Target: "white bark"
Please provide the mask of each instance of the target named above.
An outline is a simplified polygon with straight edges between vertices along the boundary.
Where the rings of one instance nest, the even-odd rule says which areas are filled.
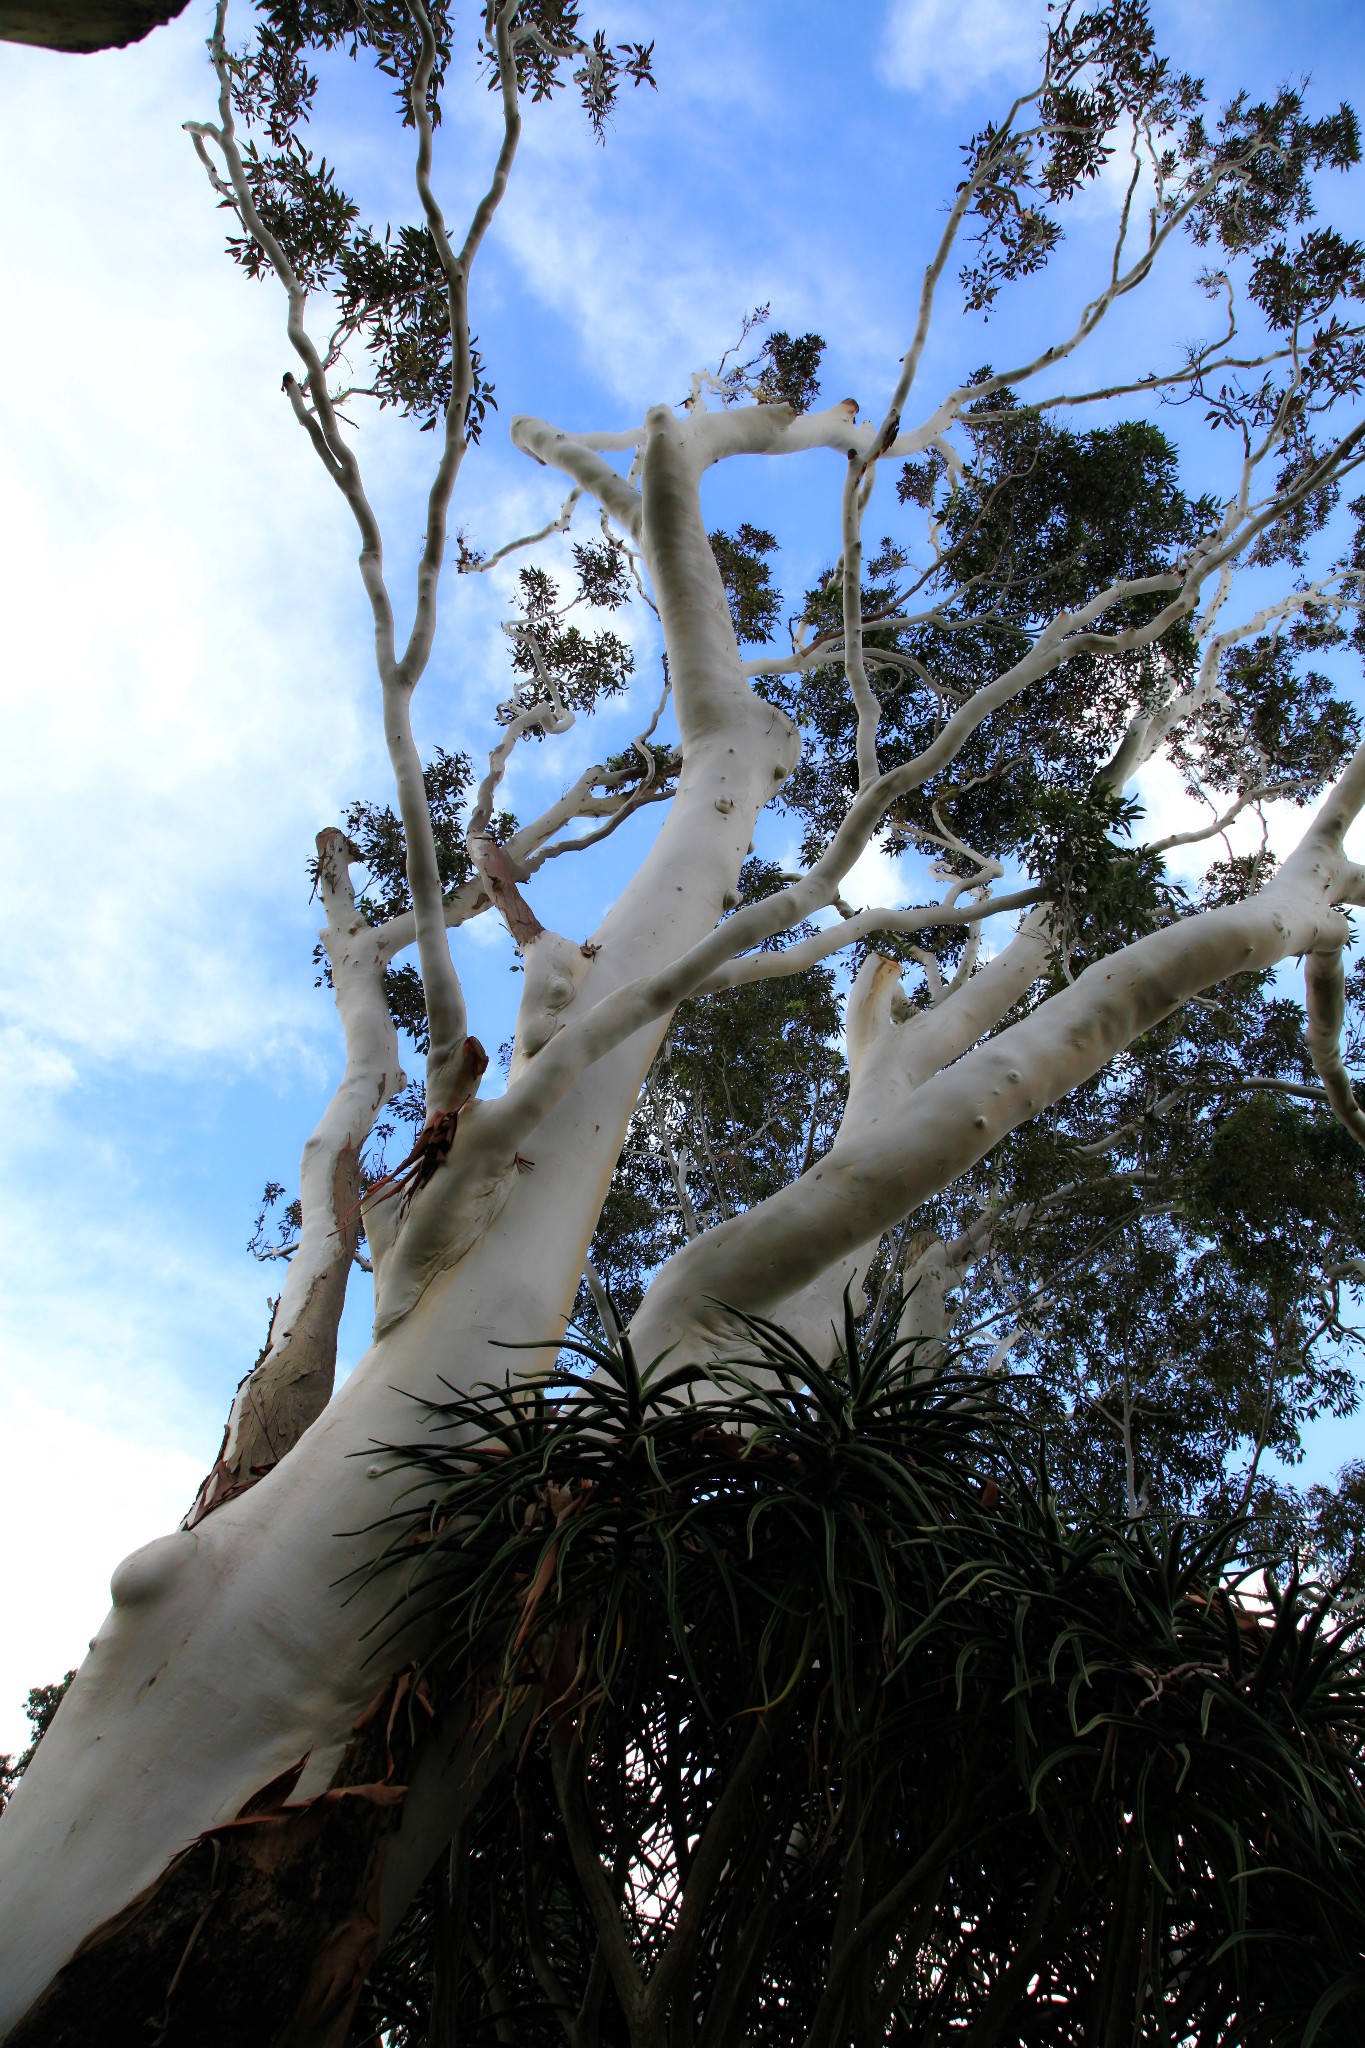
[[[380,1280],[381,1298],[405,1245],[411,1305],[391,1320],[344,1387],[279,1468],[201,1522],[140,1551],[115,1574],[113,1610],[0,1825],[0,2030],[15,2021],[86,1934],[149,1883],[196,1833],[233,1815],[259,1786],[310,1752],[297,1797],[325,1787],[352,1720],[402,1654],[373,1663],[365,1632],[392,1597],[388,1586],[347,1598],[338,1581],[375,1546],[363,1532],[390,1509],[401,1484],[366,1447],[409,1437],[443,1376],[466,1383],[503,1373],[509,1356],[495,1342],[554,1340],[571,1308],[592,1232],[640,1086],[667,1020],[621,1038],[542,1114],[534,1105],[538,1069],[564,1033],[531,1058],[505,1100],[520,1111],[503,1132],[530,1130],[531,1173],[517,1172],[491,1102],[464,1111],[450,1159],[416,1197]],[[651,853],[597,932],[576,1001],[604,1002],[624,984],[691,949],[714,927],[737,878],[760,809],[794,764],[790,722],[754,696],[742,675],[727,606],[699,512],[696,453],[685,422],[656,415],[644,470],[643,546],[668,636],[684,758],[677,794]],[[452,1266],[442,1260],[488,1201],[494,1179],[499,1213]],[[109,1799],[111,1783],[138,1788],[134,1799]]]
[[[1336,1117],[1358,1143],[1365,1146],[1365,1115],[1358,1103],[1341,1054],[1340,1039],[1345,1013],[1345,988],[1341,947],[1310,954],[1305,960],[1305,980],[1307,1019],[1305,1041],[1314,1065],[1322,1080],[1326,1099]]]
[[[1244,903],[1186,918],[1089,967],[1070,987],[929,1079],[921,1079],[919,1036],[897,1021],[891,991],[882,1004],[874,1046],[886,1066],[884,1087],[851,1104],[835,1146],[804,1178],[743,1215],[720,1225],[676,1256],[653,1283],[631,1327],[632,1341],[644,1359],[677,1345],[680,1354],[704,1357],[725,1335],[724,1305],[750,1313],[771,1313],[788,1293],[937,1193],[978,1161],[1008,1132],[1094,1074],[1125,1046],[1204,989],[1236,973],[1260,970],[1292,956],[1339,952],[1348,930],[1337,904],[1362,901],[1362,874],[1341,849],[1346,826],[1365,803],[1365,749],[1360,751],[1276,880]]]
[[[279,1462],[322,1411],[333,1392],[338,1327],[359,1232],[360,1158],[381,1104],[403,1086],[396,1033],[384,994],[382,937],[358,913],[347,867],[355,853],[339,830],[318,834],[318,890],[327,920],[321,935],[331,969],[334,997],[345,1037],[346,1061],[342,1081],[303,1151],[300,1173],[301,1229],[272,1318],[265,1351],[235,1396],[217,1463],[203,1485],[189,1516],[190,1524]]]
[[[921,1237],[912,1244],[902,1272],[902,1307],[897,1327],[898,1338],[915,1346],[915,1364],[917,1372],[930,1372],[940,1365],[951,1319],[948,1297],[964,1276],[951,1248],[938,1237],[932,1235],[927,1243]]]

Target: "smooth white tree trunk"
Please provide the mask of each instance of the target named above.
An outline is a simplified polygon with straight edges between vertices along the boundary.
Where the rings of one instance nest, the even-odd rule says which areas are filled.
[[[0,2031],[16,2021],[83,1939],[151,1882],[188,1841],[237,1814],[250,1795],[308,1753],[296,1799],[324,1789],[359,1711],[409,1652],[400,1644],[377,1658],[369,1632],[393,1593],[341,1583],[376,1547],[371,1530],[406,1484],[371,1447],[410,1438],[444,1378],[466,1386],[508,1370],[507,1343],[554,1343],[568,1316],[627,1123],[667,1019],[665,1011],[592,1063],[536,1124],[520,1171],[506,1149],[472,1205],[489,1220],[454,1264],[440,1253],[468,1229],[470,1160],[498,1106],[475,1103],[460,1124],[468,1137],[417,1200],[395,1250],[421,1225],[423,1285],[285,1460],[243,1495],[128,1558],[113,1576],[113,1606],[46,1740],[0,1821]],[[669,640],[684,759],[679,789],[650,854],[598,931],[576,1003],[596,1002],[683,954],[714,928],[748,847],[758,814],[796,759],[790,721],[753,695],[742,674],[722,588],[700,518],[696,470],[683,429],[667,413],[654,423],[663,481],[654,493],[646,468],[644,538]],[[535,1371],[552,1353],[512,1355],[519,1370]]]

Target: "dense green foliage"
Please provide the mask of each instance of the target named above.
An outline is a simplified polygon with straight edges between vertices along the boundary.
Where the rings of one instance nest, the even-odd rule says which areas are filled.
[[[1365,1987],[1365,1690],[1356,1622],[1334,1616],[1330,1588],[1237,1586],[1238,1530],[1061,1517],[1038,1436],[979,1379],[923,1370],[911,1346],[856,1338],[828,1370],[769,1326],[753,1326],[754,1355],[713,1384],[587,1347],[595,1378],[535,1392],[514,1383],[451,1399],[396,1457],[412,1473],[412,1512],[395,1517],[383,1561],[404,1619],[427,1609],[442,1626],[424,1677],[436,1696],[476,1700],[492,1781],[377,1971],[352,2040],[660,2044],[974,2043],[1351,2042]]]

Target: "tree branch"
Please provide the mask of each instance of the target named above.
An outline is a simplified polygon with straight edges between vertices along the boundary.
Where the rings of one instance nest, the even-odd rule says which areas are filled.
[[[881,907],[862,910],[788,948],[747,954],[713,972],[698,983],[692,993],[700,996],[725,988],[799,973],[838,952],[879,933],[900,933],[974,925],[983,919],[1035,905],[1045,898],[1041,885],[965,904],[896,909]]]
[[[435,40],[424,0],[404,0],[421,36],[421,52],[408,95],[419,144],[414,173],[419,200],[446,279],[452,347],[452,391],[445,411],[443,452],[429,491],[425,540],[418,568],[416,606],[408,643],[398,668],[398,680],[410,690],[425,670],[435,633],[437,592],[444,558],[449,503],[467,447],[467,412],[473,389],[467,286],[475,257],[503,197],[522,130],[515,55],[509,31],[519,0],[504,0],[492,17],[504,133],[490,183],[477,205],[458,256],[451,248],[443,215],[431,183],[433,137],[428,92],[436,57]]]
[[[1365,1146],[1365,1112],[1360,1108],[1341,1055],[1340,1038],[1345,1012],[1345,990],[1342,948],[1336,947],[1329,950],[1309,952],[1304,961],[1307,1020],[1305,1042],[1314,1066],[1323,1083],[1323,1093],[1334,1114],[1358,1144]]]
[[[1333,906],[1361,886],[1361,873],[1341,852],[1341,833],[1365,801],[1365,751],[1361,748],[1277,877],[1249,901],[1193,915],[1146,937],[1086,969],[1069,987],[917,1088],[895,1107],[879,1096],[852,1129],[850,1115],[833,1148],[809,1174],[744,1214],[718,1226],[674,1257],[652,1283],[630,1332],[641,1356],[650,1357],[686,1336],[705,1345],[722,1303],[765,1314],[835,1260],[868,1242],[968,1169],[1006,1134],[1101,1069],[1119,1051],[1206,986],[1344,940],[1344,920]]]

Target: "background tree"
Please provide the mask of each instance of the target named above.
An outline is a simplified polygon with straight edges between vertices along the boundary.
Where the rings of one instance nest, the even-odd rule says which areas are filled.
[[[31,1687],[26,1704],[26,1711],[32,1733],[32,1740],[28,1748],[17,1756],[0,1756],[0,1811],[30,1762],[75,1674],[73,1669],[59,1683]]]
[[[503,124],[489,185],[457,245],[432,184],[436,140],[451,124],[457,43],[444,9],[260,8],[244,50],[215,30],[218,119],[189,125],[244,269],[283,286],[293,358],[285,397],[356,521],[396,797],[319,834],[316,878],[347,1070],[303,1157],[295,1234],[274,1322],[185,1527],[119,1567],[112,1614],[3,1821],[4,2021],[19,2039],[82,2039],[93,1983],[116,1987],[129,2028],[208,2006],[230,1974],[256,2002],[232,2022],[342,2040],[376,1950],[482,1791],[471,1695],[413,1685],[437,1620],[416,1602],[375,1652],[392,1587],[364,1571],[413,1465],[374,1453],[498,1367],[491,1343],[525,1343],[542,1369],[578,1293],[609,1329],[618,1293],[635,1357],[701,1370],[752,1344],[754,1316],[780,1315],[819,1369],[838,1344],[845,1295],[916,1345],[920,1372],[957,1361],[1027,1374],[1026,1404],[1053,1421],[1073,1483],[1139,1524],[1152,1506],[1258,1499],[1257,1453],[1348,1392],[1349,1286],[1361,1253],[1342,957],[1364,878],[1342,842],[1365,797],[1353,710],[1327,677],[1355,631],[1360,555],[1345,508],[1361,452],[1361,249],[1315,215],[1320,194],[1359,154],[1350,110],[1314,113],[1297,90],[1210,110],[1131,4],[1055,18],[1042,76],[969,144],[907,349],[877,417],[816,402],[820,339],[774,332],[755,358],[694,376],[688,398],[621,429],[575,435],[517,416],[513,441],[571,487],[558,521],[483,558],[459,543],[469,575],[596,508],[602,537],[579,545],[576,593],[527,566],[488,771],[416,752],[410,702],[431,655],[454,488],[495,402],[470,326],[470,273],[511,171],[525,104],[572,83],[599,132],[623,83],[650,80],[649,49],[593,34],[558,0],[490,8],[478,52]],[[1119,172],[1113,255],[1088,301],[1040,352],[922,389],[929,328],[954,263],[969,307],[992,311],[1056,249],[1067,204]],[[839,556],[778,642],[772,536],[752,523],[708,536],[701,475],[742,453],[792,462],[820,448],[842,456]],[[414,161],[419,225],[373,226],[304,138],[320,72],[347,55],[372,59],[395,86]],[[547,745],[619,691],[627,654],[607,614],[632,593],[655,607],[668,660],[654,722],[524,824],[499,810],[505,767],[520,743]],[[1302,803],[1304,834],[1284,864],[1232,858],[1197,900],[1181,898],[1124,791],[1159,758],[1182,770],[1212,838],[1277,797]],[[405,639],[349,418],[367,401],[431,428],[435,465]],[[1084,346],[1192,237],[1226,321],[1216,337],[1091,386]],[[522,953],[523,995],[503,1093],[491,1094],[445,933],[475,915],[499,916]],[[534,880],[549,859],[590,850],[653,805],[659,833],[592,935],[546,929]],[[925,856],[923,900],[852,912],[840,885],[873,843]],[[333,1400],[336,1326],[363,1222],[375,1293],[375,1349]],[[1144,407],[1164,396],[1198,406],[1222,481],[1192,496]],[[411,1150],[361,1170],[383,1106],[402,1090],[399,1027],[426,1059]],[[780,875],[751,851],[759,815],[777,801],[801,824],[800,872]],[[877,482],[897,484],[889,532],[864,559],[863,527]],[[1306,961],[1303,1014],[1273,976],[1296,956]],[[1133,420],[1089,428],[1085,410],[1124,403]]]

